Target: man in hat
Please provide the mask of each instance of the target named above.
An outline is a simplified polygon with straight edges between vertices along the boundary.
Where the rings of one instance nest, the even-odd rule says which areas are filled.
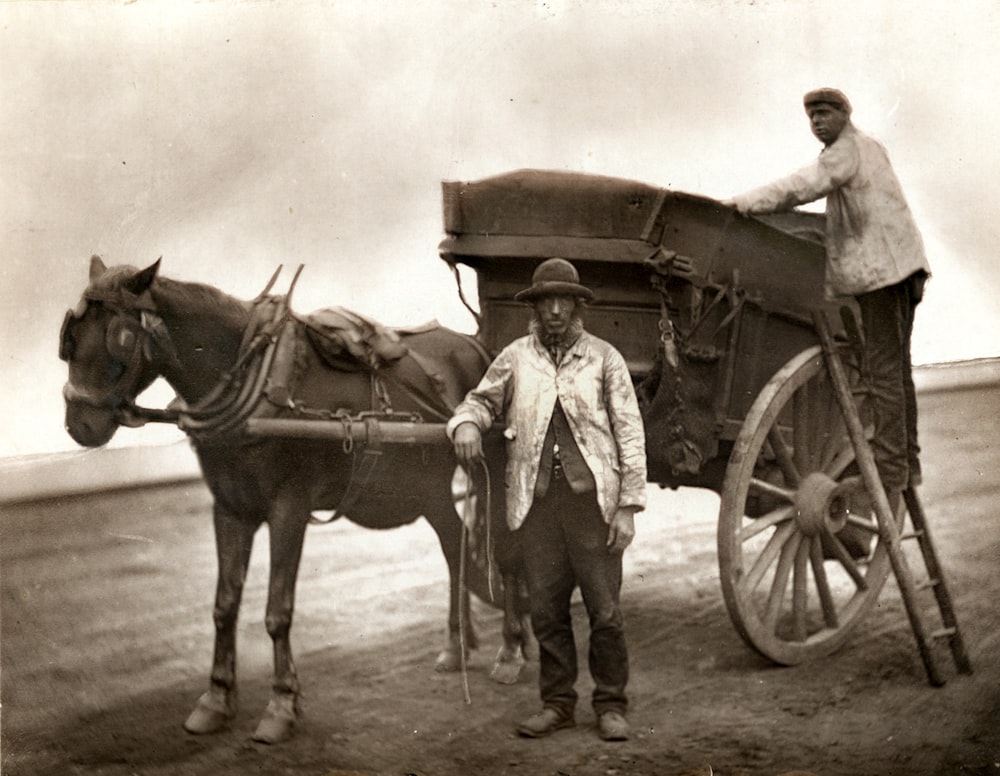
[[[880,477],[895,509],[904,489],[919,484],[921,475],[917,437],[917,418],[910,349],[915,307],[920,302],[929,270],[923,242],[884,147],[851,123],[851,104],[841,91],[825,87],[805,94],[804,105],[814,135],[825,145],[817,160],[788,176],[724,202],[744,214],[780,212],[826,197],[826,285],[829,298],[845,295],[855,296],[861,312],[865,351],[871,382],[875,430],[872,446]]]
[[[592,700],[600,736],[607,741],[628,739],[626,684],[630,670],[619,600],[623,552],[634,537],[634,513],[645,507],[646,469],[644,430],[631,378],[623,357],[613,346],[585,331],[579,312],[593,292],[580,284],[577,270],[565,259],[551,258],[538,265],[531,286],[514,297],[534,308],[528,333],[502,350],[479,383],[457,408],[447,428],[459,462],[468,470],[482,455],[481,435],[502,418],[507,448],[506,493],[508,526],[520,536],[531,607],[532,627],[539,645],[541,710],[516,727],[522,737],[541,737],[575,724],[577,661],[570,606],[572,593],[579,586],[590,621],[589,668],[595,685]]]

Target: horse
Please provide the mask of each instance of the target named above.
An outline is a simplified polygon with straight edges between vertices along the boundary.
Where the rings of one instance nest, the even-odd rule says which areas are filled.
[[[417,425],[443,421],[488,367],[488,356],[475,338],[434,324],[412,331],[388,329],[339,307],[306,317],[292,313],[288,296],[269,296],[270,285],[253,301],[238,300],[209,285],[160,277],[159,260],[142,270],[126,265],[109,267],[93,255],[88,284],[77,307],[66,313],[60,339],[60,357],[68,363],[69,378],[64,388],[66,430],[85,448],[105,445],[120,426],[135,427],[150,421],[174,422],[189,435],[211,495],[218,570],[214,609],[215,641],[210,684],[183,725],[189,733],[202,734],[223,730],[237,714],[236,651],[237,615],[255,533],[264,522],[269,526],[270,566],[265,625],[273,644],[273,672],[270,699],[252,738],[273,744],[290,739],[300,715],[300,685],[292,658],[290,635],[297,575],[306,529],[315,512],[329,510],[367,528],[392,528],[425,516],[437,535],[449,570],[449,607],[446,642],[436,661],[437,670],[458,670],[478,641],[469,616],[469,588],[486,601],[499,593],[504,614],[503,642],[492,673],[497,682],[516,682],[530,636],[510,536],[502,522],[486,514],[488,541],[470,554],[467,525],[456,511],[452,485],[457,466],[449,446],[380,444],[380,433],[399,418]],[[342,441],[247,433],[252,421],[260,419],[302,419],[345,427]],[[174,389],[178,398],[163,410],[138,407],[136,397],[160,376]],[[481,572],[492,573],[490,552],[502,560],[496,587]],[[476,477],[502,476],[495,461]],[[494,512],[502,514],[502,488],[496,488]],[[363,427],[367,434],[355,436],[350,430]]]

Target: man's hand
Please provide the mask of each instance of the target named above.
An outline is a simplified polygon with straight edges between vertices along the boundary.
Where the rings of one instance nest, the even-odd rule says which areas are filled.
[[[635,507],[619,507],[616,511],[610,524],[606,546],[613,552],[623,552],[631,543],[635,535],[634,519]]]
[[[473,463],[483,459],[482,440],[481,433],[478,427],[472,422],[462,422],[455,430],[453,438],[454,451],[458,461],[467,472],[471,472]]]

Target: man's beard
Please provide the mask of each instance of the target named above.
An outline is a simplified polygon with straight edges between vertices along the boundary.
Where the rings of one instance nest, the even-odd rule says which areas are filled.
[[[554,347],[565,350],[574,344],[584,329],[582,319],[579,315],[573,315],[565,331],[561,334],[551,334],[545,331],[544,327],[537,315],[533,315],[529,323],[529,333],[535,335],[547,350]]]

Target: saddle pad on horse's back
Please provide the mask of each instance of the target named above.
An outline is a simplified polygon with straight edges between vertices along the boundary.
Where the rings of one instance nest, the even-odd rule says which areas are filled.
[[[303,317],[309,341],[327,365],[336,370],[377,372],[390,388],[390,395],[395,390],[403,391],[418,405],[425,422],[445,422],[490,362],[487,353],[473,337],[450,331],[435,321],[416,327],[391,329],[357,313],[340,308],[326,308]]]
[[[329,366],[337,369],[348,370],[352,368],[381,368],[398,360],[406,354],[406,348],[401,344],[399,335],[394,331],[367,317],[340,307],[320,309],[302,317],[311,343],[317,352]]]

